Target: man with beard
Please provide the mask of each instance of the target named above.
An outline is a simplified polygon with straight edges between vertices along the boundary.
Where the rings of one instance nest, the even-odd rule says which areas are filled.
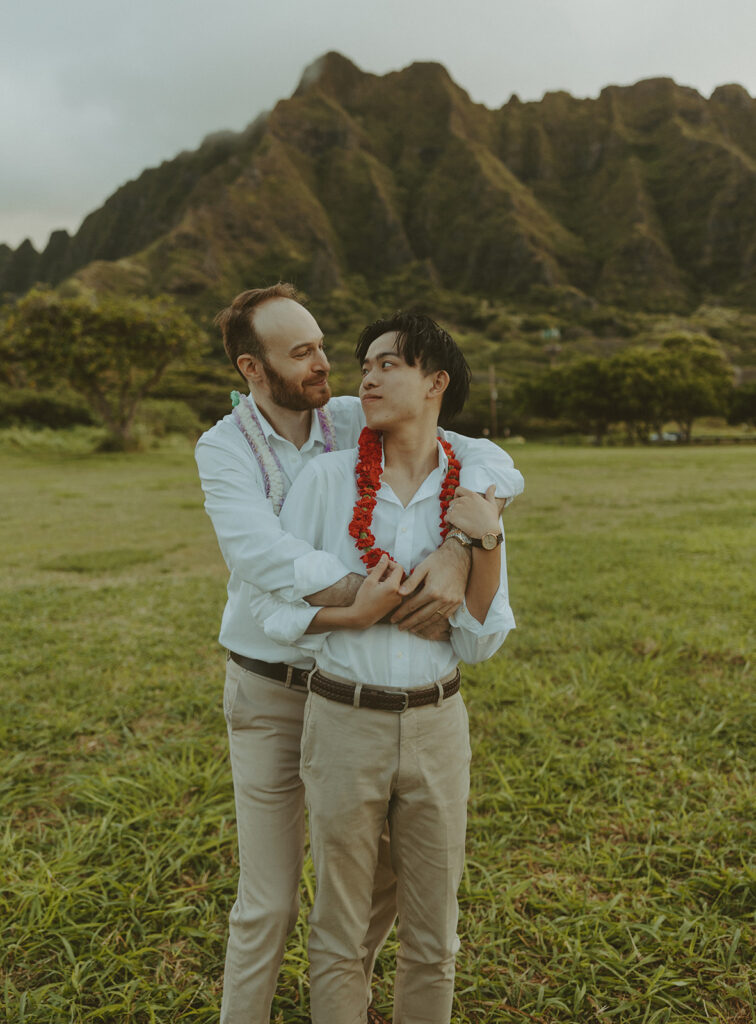
[[[270,640],[253,618],[251,606],[263,593],[320,606],[350,606],[362,580],[333,555],[317,550],[283,530],[278,518],[287,491],[305,463],[323,452],[354,447],[365,422],[358,398],[330,398],[329,369],[320,328],[288,284],[242,292],[217,318],[228,356],[249,389],[233,410],[200,438],[195,453],[208,511],[230,574],[219,640],[228,651],[224,700],[236,807],[240,872],[237,897],[231,912],[221,1012],[221,1024],[267,1024],[287,936],[296,922],[304,843],[304,800],[299,768],[302,721],[306,695],[305,677],[313,662],[305,651]],[[429,637],[446,635],[449,617],[463,603],[471,554],[451,539],[421,563],[401,590],[405,601],[395,614],[397,625]],[[482,494],[494,482],[497,497],[506,501],[522,490],[522,478],[507,455],[490,442],[449,434],[463,466],[461,485]],[[375,875],[372,919],[365,941],[364,971],[368,991],[375,957],[395,918],[395,885],[385,842]],[[371,1020],[382,1020],[372,1009]]]

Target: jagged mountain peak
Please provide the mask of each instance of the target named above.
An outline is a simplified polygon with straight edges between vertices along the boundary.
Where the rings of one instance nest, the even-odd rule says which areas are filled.
[[[525,295],[534,284],[575,288],[604,300],[652,309],[679,309],[707,298],[755,304],[753,238],[756,234],[756,102],[738,85],[720,86],[709,99],[669,78],[652,78],[627,86],[610,85],[595,99],[579,99],[564,91],[547,92],[540,101],[521,102],[516,95],[496,111],[475,103],[438,62],[420,61],[382,76],[362,71],[344,55],[331,50],[307,67],[294,94],[240,132],[212,132],[197,149],[147,171],[115,192],[72,238],[56,232],[42,255],[27,241],[15,251],[0,248],[0,290],[17,294],[39,279],[55,283],[77,272],[93,287],[171,292],[197,310],[213,308],[250,283],[290,277],[311,293],[325,294],[356,279],[371,288],[392,275],[424,272],[446,288],[496,296]]]
[[[455,89],[459,89],[458,84],[454,82],[445,66],[439,62],[433,61],[414,61],[403,69],[394,73],[411,79],[417,84],[422,83],[435,84],[440,83],[453,85]]]
[[[302,95],[315,88],[338,96],[350,91],[360,81],[367,77],[366,73],[362,71],[349,59],[337,51],[329,51],[318,58],[306,67],[302,74],[294,95]]]
[[[717,102],[722,102],[745,108],[753,108],[756,104],[756,98],[752,97],[746,89],[741,85],[737,83],[730,83],[721,85],[714,89],[711,95],[711,100]]]

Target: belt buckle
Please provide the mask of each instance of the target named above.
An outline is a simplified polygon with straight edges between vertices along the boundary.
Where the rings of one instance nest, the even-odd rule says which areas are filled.
[[[406,691],[396,691],[404,697],[404,703],[402,707],[396,708],[390,708],[388,709],[390,712],[400,714],[407,710],[409,706],[409,693]]]
[[[286,673],[285,680],[284,684],[286,688],[290,688],[292,685],[292,681],[294,672],[294,668],[290,665],[286,665]]]

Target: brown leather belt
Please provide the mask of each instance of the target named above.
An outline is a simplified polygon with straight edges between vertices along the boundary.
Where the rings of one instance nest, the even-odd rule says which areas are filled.
[[[426,687],[408,690],[386,689],[334,680],[315,671],[312,675],[309,685],[310,691],[330,700],[363,708],[369,708],[400,713],[408,708],[441,703],[441,701],[456,694],[460,688],[460,674],[458,669],[453,678],[442,683],[438,682]]]
[[[284,663],[271,663],[251,658],[228,651],[228,657],[245,670],[275,681],[283,683],[287,687],[291,687],[299,689],[306,688],[309,669],[299,669]]]

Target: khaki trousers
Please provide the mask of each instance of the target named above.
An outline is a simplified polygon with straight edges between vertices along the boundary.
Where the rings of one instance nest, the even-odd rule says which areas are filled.
[[[379,855],[380,838],[388,820],[393,864],[397,882],[399,952],[395,987],[394,1024],[449,1024],[452,1005],[458,912],[456,894],[463,870],[470,755],[467,713],[459,693],[438,705],[409,709],[401,714],[343,705],[312,693],[308,697],[302,741],[302,773],[310,817],[311,846],[317,881],[309,942],[312,1024],[366,1024],[367,1010],[363,962],[367,952],[364,939],[370,917],[372,888]]]
[[[224,696],[224,710],[228,732],[237,821],[240,872],[237,896],[230,915],[221,1012],[221,1024],[267,1024],[287,937],[296,923],[299,906],[299,885],[304,853],[304,789],[299,773],[301,731],[307,694],[251,673],[228,660]],[[396,913],[395,883],[386,836],[370,887],[375,890],[375,906],[361,938],[365,951],[362,963],[362,999],[366,999],[375,958],[392,926]]]

